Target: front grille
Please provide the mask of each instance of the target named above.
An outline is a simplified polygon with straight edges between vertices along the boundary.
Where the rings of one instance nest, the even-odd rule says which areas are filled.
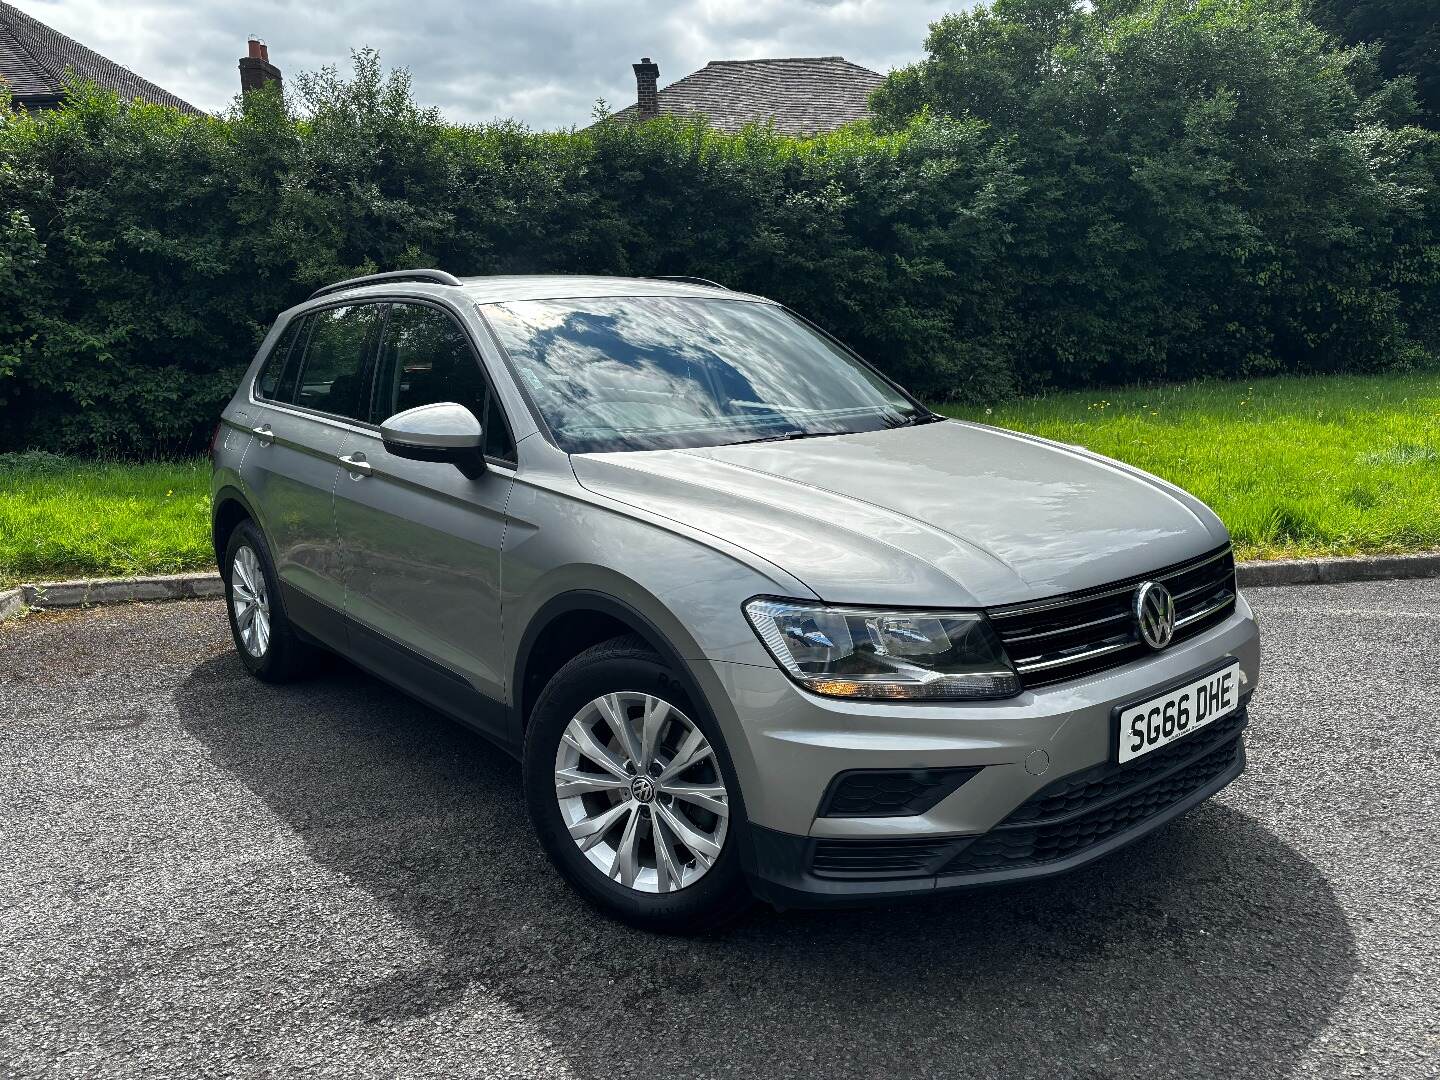
[[[821,803],[820,817],[836,817],[912,816],[925,813],[981,771],[979,767],[895,770],[852,770],[836,775]]]
[[[811,866],[816,876],[838,878],[897,878],[934,876],[937,868],[964,838],[942,837],[874,840],[820,839],[816,841]]]
[[[1234,608],[1236,595],[1234,558],[1229,545],[1194,560],[1098,588],[1041,601],[996,608],[987,612],[1026,688],[1043,686],[1114,668],[1152,653],[1140,638],[1132,607],[1135,587],[1146,581],[1161,581],[1174,597],[1177,619],[1173,641],[1181,641],[1227,618]]]
[[[1200,758],[1151,783],[1085,813],[1065,817],[1056,822],[1015,827],[999,826],[963,849],[939,872],[943,875],[968,874],[1041,865],[1061,860],[1102,842],[1175,805],[1216,778],[1233,765],[1242,747],[1238,735],[1214,747]]]

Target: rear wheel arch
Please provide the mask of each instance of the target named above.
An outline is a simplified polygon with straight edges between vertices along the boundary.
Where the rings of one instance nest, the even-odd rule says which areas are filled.
[[[214,495],[212,515],[212,541],[218,563],[222,561],[231,536],[236,528],[244,521],[249,520],[259,529],[259,520],[241,492],[237,488],[226,486]]]

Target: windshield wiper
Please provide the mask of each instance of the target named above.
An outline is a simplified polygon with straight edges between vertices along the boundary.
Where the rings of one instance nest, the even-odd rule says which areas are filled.
[[[926,411],[914,413],[888,426],[895,428],[909,426],[917,426],[942,421],[948,418],[943,415],[932,412]]]
[[[733,446],[778,441],[790,441],[836,435],[848,433],[843,431],[822,431],[808,432],[797,430],[796,430],[723,444]]]

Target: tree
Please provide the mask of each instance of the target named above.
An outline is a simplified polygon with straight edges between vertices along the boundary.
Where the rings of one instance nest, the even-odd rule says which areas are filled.
[[[1378,61],[1381,72],[1388,78],[1407,77],[1414,78],[1423,120],[1430,128],[1440,130],[1440,5],[1434,0],[1314,0],[1312,15],[1318,24],[1338,35],[1342,41],[1351,44],[1374,42],[1380,45]]]
[[[1040,379],[1070,385],[1239,371],[1356,369],[1418,355],[1433,319],[1418,329],[1404,312],[1413,308],[1417,280],[1436,285],[1432,198],[1437,187],[1435,139],[1403,124],[1410,88],[1379,77],[1371,48],[1339,48],[1289,0],[1102,0],[1093,7],[1074,0],[1000,0],[933,24],[925,60],[890,76],[872,98],[879,125],[892,128],[920,111],[978,118],[1017,155],[1028,193],[1013,224],[1026,334],[1022,352]]]

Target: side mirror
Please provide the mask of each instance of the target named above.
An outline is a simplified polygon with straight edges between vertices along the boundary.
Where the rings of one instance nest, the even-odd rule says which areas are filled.
[[[412,460],[455,464],[467,477],[475,478],[486,469],[482,452],[483,434],[480,422],[467,407],[453,402],[442,402],[409,409],[391,416],[381,424],[381,437],[386,450],[393,455]]]

